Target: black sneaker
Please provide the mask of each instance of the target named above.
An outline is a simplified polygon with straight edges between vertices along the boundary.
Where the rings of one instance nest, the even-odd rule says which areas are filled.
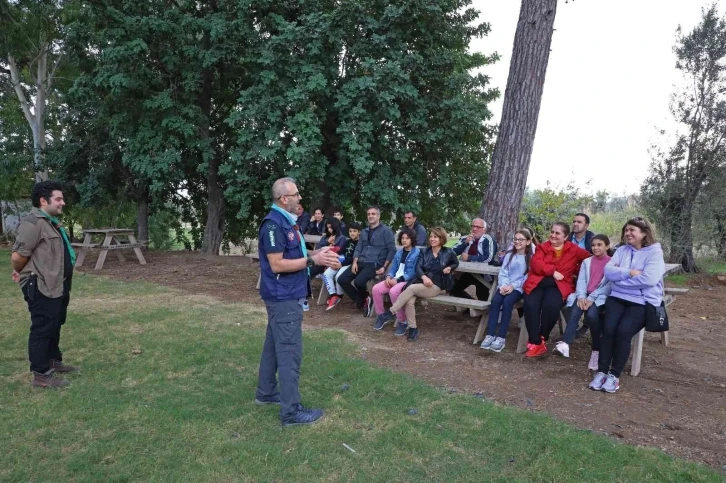
[[[407,340],[410,341],[414,341],[418,340],[419,332],[418,328],[410,328],[408,331],[408,335]]]
[[[282,426],[306,425],[315,423],[324,417],[324,412],[320,409],[316,409],[306,408],[300,404],[297,411],[290,417],[282,421]]]
[[[399,320],[399,322],[394,333],[395,336],[401,336],[405,335],[405,334],[408,329],[408,323],[406,322],[400,322]]]
[[[371,296],[370,295],[365,298],[363,309],[363,316],[365,317],[369,317],[372,315],[373,311],[373,300]]]
[[[383,313],[378,315],[374,326],[374,330],[381,330],[390,322],[396,317],[389,311],[384,311]]]

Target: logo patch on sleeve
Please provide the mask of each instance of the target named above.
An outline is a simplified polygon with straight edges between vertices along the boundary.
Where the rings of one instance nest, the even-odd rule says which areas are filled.
[[[270,245],[273,247],[275,247],[275,239],[274,230],[270,230],[269,233]]]
[[[288,232],[288,237],[289,241],[293,241],[295,236],[293,232]]]

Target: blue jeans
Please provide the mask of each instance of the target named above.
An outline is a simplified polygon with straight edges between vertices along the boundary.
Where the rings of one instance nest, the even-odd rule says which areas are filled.
[[[499,337],[506,338],[506,336],[514,305],[523,298],[523,294],[515,290],[505,296],[501,294],[497,288],[490,305],[488,323],[486,335],[494,336],[497,323],[501,310],[501,322],[499,330]]]
[[[592,343],[592,351],[600,351],[600,343],[602,327],[601,317],[604,313],[604,305],[599,307],[593,303],[586,312],[584,311],[576,303],[571,307],[567,325],[562,340],[568,344],[572,344],[576,335],[579,321],[584,312],[587,324],[591,331]]]

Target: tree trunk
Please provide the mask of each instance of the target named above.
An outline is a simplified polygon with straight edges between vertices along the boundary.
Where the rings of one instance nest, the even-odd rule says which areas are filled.
[[[506,247],[518,224],[518,216],[525,190],[548,63],[556,10],[557,0],[522,0],[503,106],[503,111],[496,144],[494,150],[491,169],[479,215],[489,223],[489,234],[495,238],[501,247]]]
[[[149,201],[148,196],[145,194],[140,197],[137,203],[137,221],[138,225],[137,228],[138,242],[144,243],[149,241],[148,221],[149,217]]]
[[[726,261],[726,220],[717,215],[715,216],[716,222],[716,244],[717,258],[722,261]]]
[[[209,163],[209,169],[207,177],[208,202],[207,211],[207,216],[204,235],[201,252],[205,254],[215,255],[219,255],[223,235],[225,204],[223,194],[223,190],[219,182],[218,170],[220,162],[219,158],[216,158]]]
[[[5,220],[3,210],[2,201],[0,201],[0,235],[3,235],[4,233]]]
[[[199,127],[200,136],[205,142],[206,154],[201,155],[208,157],[207,180],[207,194],[208,198],[207,213],[204,235],[202,242],[201,253],[209,255],[219,255],[223,234],[225,203],[221,181],[219,177],[219,169],[222,159],[222,152],[224,148],[215,145],[211,135],[213,77],[214,73],[212,65],[203,69],[202,76],[202,89],[198,101],[204,119]],[[211,49],[211,40],[209,31],[205,31],[202,41],[204,50]],[[216,2],[211,2],[213,9],[216,9]]]
[[[676,215],[677,219],[675,223],[673,223],[671,233],[671,250],[669,260],[672,263],[677,263],[681,264],[685,272],[695,273],[699,271],[696,265],[693,250],[692,215],[692,207],[684,204]]]

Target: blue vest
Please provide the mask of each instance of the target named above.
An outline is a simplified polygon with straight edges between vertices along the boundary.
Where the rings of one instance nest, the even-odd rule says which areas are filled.
[[[272,270],[268,260],[262,237],[270,236],[263,228],[267,221],[273,221],[283,233],[285,242],[283,254],[283,259],[298,259],[303,257],[301,243],[293,226],[287,218],[282,213],[272,210],[267,215],[260,226],[258,239],[261,273],[260,295],[264,301],[280,301],[304,298],[309,295],[309,281],[307,269],[294,272],[275,274]]]

